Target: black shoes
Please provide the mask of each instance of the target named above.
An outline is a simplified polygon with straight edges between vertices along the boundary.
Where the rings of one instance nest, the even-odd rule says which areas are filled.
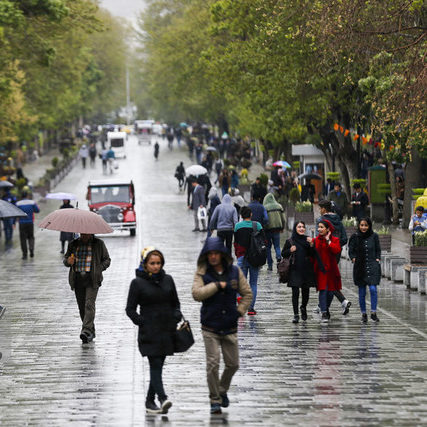
[[[342,303],[342,313],[343,315],[347,315],[352,304],[350,301],[344,300]]]
[[[80,339],[81,339],[83,344],[86,344],[93,341],[94,337],[94,334],[86,332],[82,332],[80,335]]]
[[[34,256],[34,252],[30,251],[30,257],[33,258]]]
[[[292,322],[292,323],[297,324],[295,323],[299,323],[299,315],[294,315]]]
[[[368,317],[366,313],[362,313],[362,321],[363,323],[367,323],[368,321]]]
[[[193,232],[198,232],[201,230],[197,228],[196,228],[191,231]]]
[[[27,254],[26,253],[22,255],[22,259],[25,260],[23,259],[27,259]]]
[[[379,318],[377,316],[376,312],[372,312],[371,314],[371,318],[373,321],[378,323],[379,322]]]
[[[220,406],[226,408],[228,407],[230,403],[228,397],[226,393],[221,395],[220,396],[222,400]]]
[[[301,316],[302,320],[305,321],[307,320],[307,312],[306,307],[302,306],[300,306]]]
[[[322,314],[321,323],[328,323],[329,321],[330,315],[329,317],[327,312],[323,312]]]
[[[221,406],[219,403],[211,403],[211,407],[210,412],[212,414],[220,414],[222,413]]]
[[[161,413],[163,414],[167,414],[169,409],[171,408],[172,404],[173,403],[166,398],[164,400],[160,400],[161,408]]]
[[[154,401],[155,400],[146,400],[145,406],[146,408],[146,413],[149,414],[160,414],[162,413],[162,409],[157,406]]]

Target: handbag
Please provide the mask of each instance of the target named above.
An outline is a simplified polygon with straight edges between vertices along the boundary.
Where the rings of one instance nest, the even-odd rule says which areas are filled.
[[[277,266],[279,277],[279,282],[282,283],[286,283],[289,281],[290,269],[291,266],[294,262],[294,253],[290,253],[292,254],[287,258],[282,258],[280,262],[279,262]],[[291,247],[293,244],[292,239],[291,241],[290,239]]]
[[[190,324],[182,315],[183,321],[175,331],[174,340],[174,352],[184,352],[188,350],[194,343],[194,339]]]

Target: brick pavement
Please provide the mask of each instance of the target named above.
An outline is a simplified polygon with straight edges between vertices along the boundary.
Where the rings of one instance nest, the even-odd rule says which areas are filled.
[[[97,306],[97,337],[94,344],[82,346],[79,339],[79,320],[74,296],[66,282],[67,271],[60,262],[58,232],[39,231],[36,236],[36,256],[34,260],[21,261],[18,247],[1,254],[0,269],[2,279],[0,295],[9,308],[0,323],[2,342],[10,343],[10,355],[6,353],[0,368],[0,424],[8,426],[23,425],[135,426],[150,425],[195,426],[223,424],[276,426],[297,424],[338,426],[367,425],[423,425],[427,414],[427,373],[426,298],[386,282],[381,283],[379,299],[380,324],[361,324],[348,264],[342,264],[346,295],[351,297],[353,304],[349,317],[342,317],[337,302],[333,303],[331,325],[321,326],[312,314],[306,323],[292,324],[291,294],[287,287],[278,284],[274,272],[261,271],[256,318],[242,318],[239,323],[241,366],[235,377],[229,394],[231,405],[222,416],[210,416],[205,378],[204,350],[199,327],[199,304],[191,299],[191,285],[197,256],[202,244],[203,234],[192,233],[192,215],[185,206],[185,195],[179,194],[173,172],[180,159],[190,165],[184,151],[168,153],[165,142],[161,142],[160,160],[155,163],[151,147],[134,145],[134,155],[121,162],[117,177],[133,177],[137,191],[138,237],[133,239],[124,234],[104,237],[113,261],[99,294]],[[165,387],[174,405],[167,416],[146,417],[144,407],[148,370],[137,349],[136,329],[124,313],[127,291],[137,263],[140,248],[151,243],[163,250],[166,260],[165,269],[175,278],[184,313],[193,326],[196,343],[190,351],[167,359],[164,376]],[[82,171],[79,166],[58,186],[57,191],[76,191],[79,195],[81,208],[85,208],[84,195],[88,178],[99,175],[100,169]],[[53,200],[42,204],[40,218],[58,206]],[[309,308],[316,306],[316,295],[313,291]]]

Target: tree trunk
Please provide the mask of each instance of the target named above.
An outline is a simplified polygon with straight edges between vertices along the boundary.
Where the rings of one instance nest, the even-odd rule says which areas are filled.
[[[392,203],[392,223],[396,226],[399,222],[398,213],[398,209],[397,192],[395,176],[394,169],[393,165],[391,161],[387,161],[387,165],[389,176],[391,193]]]
[[[411,153],[411,160],[406,163],[405,170],[405,182],[404,205],[402,227],[407,228],[409,224],[411,216],[413,213],[411,208],[412,204],[412,189],[418,187],[423,186],[422,161],[415,148],[412,148]]]

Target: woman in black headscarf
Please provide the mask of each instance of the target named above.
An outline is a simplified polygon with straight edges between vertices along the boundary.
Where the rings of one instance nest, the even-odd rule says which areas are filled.
[[[289,279],[287,286],[292,288],[292,299],[294,315],[292,322],[299,323],[299,308],[301,311],[301,317],[303,321],[307,320],[307,312],[306,308],[309,300],[309,291],[310,287],[316,287],[316,277],[314,271],[312,258],[317,255],[312,238],[305,235],[306,227],[304,222],[299,221],[294,225],[291,238],[286,241],[281,253],[282,257],[288,257],[293,256],[293,260],[290,265]],[[300,290],[302,297],[302,305],[298,307]]]
[[[379,322],[376,312],[377,304],[377,286],[379,285],[381,277],[381,269],[380,265],[381,253],[379,238],[372,228],[372,221],[368,216],[359,220],[357,232],[351,236],[349,243],[349,256],[354,265],[353,270],[353,276],[354,284],[358,286],[359,296],[359,303],[362,315],[362,322],[366,323],[368,319],[366,311],[366,286],[369,286],[371,298],[371,319],[375,322]]]

